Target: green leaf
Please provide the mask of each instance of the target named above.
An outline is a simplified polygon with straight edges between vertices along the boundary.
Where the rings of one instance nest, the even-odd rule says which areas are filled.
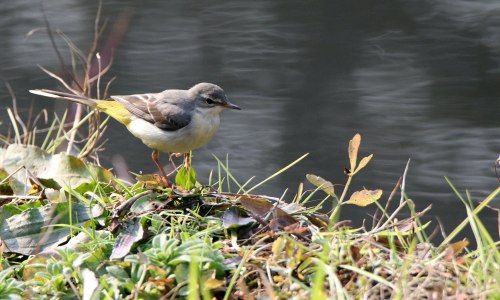
[[[19,206],[14,204],[5,204],[0,207],[0,220],[4,220],[10,218],[11,216],[16,215],[22,213],[23,209],[19,208]]]
[[[112,266],[107,266],[106,269],[109,274],[114,277],[120,280],[125,281],[130,279],[129,275],[128,274],[121,266],[114,265]]]
[[[174,273],[175,273],[175,278],[177,283],[187,282],[189,273],[189,264],[185,263],[181,264],[176,265]],[[179,296],[187,296],[189,290],[188,289],[187,285],[186,285],[180,289],[178,293]]]
[[[187,171],[184,165],[178,172],[176,175],[175,179],[176,185],[186,190],[190,190],[194,188],[196,184],[196,173],[193,167],[191,166]]]
[[[2,184],[0,184],[0,195],[12,195],[13,193],[13,191],[11,187],[10,186],[8,181],[7,181]],[[2,159],[1,158],[1,151],[0,154],[0,182],[2,182],[8,175],[8,174],[5,170],[1,169],[1,163]],[[5,149],[0,149],[0,150],[4,150]]]

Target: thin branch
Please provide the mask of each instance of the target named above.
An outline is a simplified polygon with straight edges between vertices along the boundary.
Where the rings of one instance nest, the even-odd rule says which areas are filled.
[[[76,95],[80,95],[80,92],[79,92],[75,90],[65,82],[62,78],[58,76],[54,73],[50,71],[39,65],[38,67],[42,69],[45,73],[59,81],[66,89],[70,91]]]
[[[64,74],[69,77],[71,81],[73,81],[81,90],[81,87],[77,80],[72,75],[72,73],[68,71],[63,58],[55,42],[55,39],[53,35],[49,21],[48,21],[43,2],[41,2],[41,8],[44,21],[45,25],[47,29],[47,33],[54,50],[59,61]]]

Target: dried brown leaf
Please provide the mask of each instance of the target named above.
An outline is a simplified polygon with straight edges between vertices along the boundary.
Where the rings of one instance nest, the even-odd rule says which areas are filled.
[[[269,221],[269,225],[273,224],[277,226],[277,228],[283,228],[292,224],[297,223],[297,220],[283,210],[275,206],[265,198],[257,197],[242,196],[240,199],[240,202],[245,209],[250,212],[251,216],[255,218],[259,222],[265,222],[265,218],[269,217],[270,211],[272,220]]]

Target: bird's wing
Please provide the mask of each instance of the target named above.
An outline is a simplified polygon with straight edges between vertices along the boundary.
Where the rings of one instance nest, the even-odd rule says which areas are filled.
[[[132,114],[155,125],[159,128],[164,130],[173,131],[180,129],[188,125],[191,120],[191,116],[189,108],[181,106],[179,102],[174,96],[163,93],[158,93],[156,94],[140,94],[121,96],[111,96],[112,99],[124,105],[125,108]],[[168,99],[169,97],[173,97],[173,99]]]

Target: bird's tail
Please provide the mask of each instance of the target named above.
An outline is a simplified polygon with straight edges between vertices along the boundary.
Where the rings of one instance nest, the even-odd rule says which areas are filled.
[[[98,103],[96,100],[86,97],[74,94],[57,91],[45,89],[38,89],[34,90],[30,90],[30,92],[34,94],[57,99],[62,99],[71,101],[79,103],[88,106],[92,107],[96,107]]]

